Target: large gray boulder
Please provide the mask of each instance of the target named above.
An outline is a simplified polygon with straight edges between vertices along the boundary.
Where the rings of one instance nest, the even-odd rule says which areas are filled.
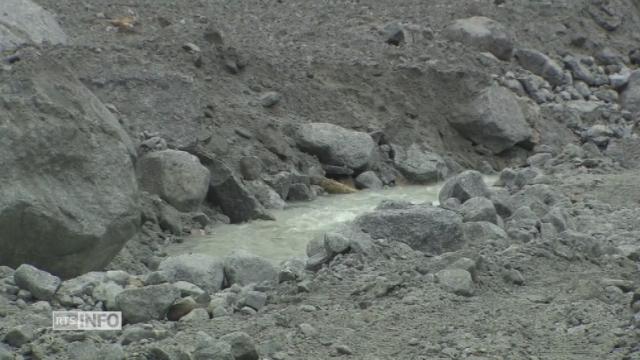
[[[444,29],[443,35],[449,40],[459,42],[476,48],[481,51],[490,52],[499,59],[504,60],[509,60],[513,52],[513,41],[512,37],[501,23],[486,17],[478,16],[456,20]]]
[[[621,93],[620,100],[623,109],[627,110],[635,114],[640,114],[640,70],[636,70],[631,73],[626,89]]]
[[[459,211],[462,213],[464,222],[480,222],[484,221],[492,223],[497,223],[497,213],[492,201],[484,197],[474,197],[463,203]]]
[[[483,178],[482,174],[474,170],[467,170],[447,180],[439,192],[439,203],[444,204],[448,198],[456,198],[462,203],[473,197],[490,197],[491,193]]]
[[[435,254],[459,249],[463,244],[462,220],[461,216],[452,211],[426,205],[418,205],[399,209],[385,209],[362,215],[355,219],[355,225],[374,239],[384,239],[403,242],[415,249]]]
[[[406,150],[399,146],[392,146],[395,153],[394,162],[396,167],[402,174],[405,178],[411,182],[421,184],[427,184],[439,181],[445,178],[448,174],[448,169],[446,164],[442,157],[435,153],[422,150],[418,144],[413,144]]]
[[[522,67],[543,78],[549,82],[552,86],[560,86],[568,83],[568,80],[565,75],[562,66],[544,54],[539,51],[531,49],[517,49],[514,55],[517,60]]]
[[[532,137],[532,130],[525,118],[516,96],[509,90],[498,85],[492,85],[483,90],[478,96],[469,103],[459,115],[451,117],[449,121],[454,128],[466,138],[487,148],[495,154],[501,153],[519,143],[529,141]]]
[[[335,125],[327,123],[311,123],[303,124],[298,130],[296,140],[298,147],[302,150],[318,157],[321,162],[331,165],[344,166],[354,169],[359,169],[365,167],[371,160],[375,146],[374,142],[369,134],[348,129]]]
[[[168,149],[149,153],[140,158],[137,163],[137,171],[141,189],[158,195],[178,210],[188,212],[197,210],[207,195],[210,178],[209,170],[200,163],[197,157],[186,152]]]
[[[126,241],[136,234],[139,227],[138,191],[132,157],[135,152],[131,141],[109,110],[65,68],[50,59],[36,58],[13,65],[12,71],[0,73],[0,97],[3,103],[3,110],[0,119],[0,243],[0,264],[15,267],[27,263],[67,279],[92,270],[102,269],[120,250]]]
[[[117,295],[115,299],[117,309],[122,312],[123,321],[130,323],[146,322],[152,320],[163,320],[172,304],[181,296],[180,291],[172,285],[168,284],[162,284],[160,285],[154,285],[137,288],[129,288],[124,290]]]
[[[222,287],[224,279],[224,269],[222,260],[207,255],[199,254],[182,254],[184,255],[171,256],[162,261],[158,267],[158,270],[165,272],[171,282],[184,281],[194,284],[208,292],[213,293],[219,291]]]
[[[48,43],[53,45],[66,43],[67,39],[66,35],[55,19],[53,15],[35,3],[29,0],[2,0],[0,3],[0,51],[12,50],[28,44],[34,44],[39,45],[44,43]]]
[[[278,272],[274,264],[262,257],[241,250],[237,250],[225,257],[224,262],[224,273],[229,284],[237,284],[242,286],[254,283],[258,283],[266,281],[277,282],[278,276]]]
[[[272,216],[268,214],[266,210],[260,202],[249,190],[227,165],[221,161],[213,159],[205,163],[211,174],[207,198],[211,203],[220,207],[225,215],[229,217],[232,223],[238,223],[256,219],[273,220]]]

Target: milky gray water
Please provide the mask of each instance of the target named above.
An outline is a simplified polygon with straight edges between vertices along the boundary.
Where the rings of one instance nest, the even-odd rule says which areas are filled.
[[[169,254],[199,253],[217,256],[223,256],[236,249],[243,249],[255,254],[277,261],[294,256],[304,256],[307,243],[316,235],[332,230],[340,223],[351,220],[363,213],[371,211],[383,200],[402,200],[414,203],[437,202],[440,185],[431,186],[399,186],[387,189],[373,191],[367,190],[345,195],[336,195],[322,196],[313,201],[307,202],[291,203],[287,209],[272,211],[277,221],[265,221],[259,220],[244,224],[226,225],[218,225],[213,228],[211,234],[186,237],[183,243],[172,245],[169,249]]]

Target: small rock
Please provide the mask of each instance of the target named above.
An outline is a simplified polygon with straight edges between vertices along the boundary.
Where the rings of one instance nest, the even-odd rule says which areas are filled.
[[[203,308],[198,308],[194,309],[186,315],[181,318],[180,319],[181,322],[204,322],[209,320],[210,319],[209,314],[207,310]]]
[[[158,269],[167,273],[171,282],[180,281],[187,281],[197,286],[210,293],[215,293],[221,289],[224,281],[224,270],[223,261],[217,258],[201,254],[183,254],[185,255],[172,256],[167,258],[160,263]]]
[[[185,316],[195,309],[198,305],[196,301],[191,297],[186,297],[177,300],[174,304],[172,304],[167,313],[167,319],[171,321],[177,321]]]
[[[502,275],[505,281],[521,286],[524,285],[525,281],[524,277],[521,272],[516,269],[505,269]]]
[[[405,41],[405,36],[403,28],[399,23],[395,22],[386,25],[383,30],[384,35],[386,43],[391,45],[398,46]]]
[[[374,190],[383,188],[383,183],[373,171],[367,171],[362,173],[356,177],[355,182],[356,186],[361,189],[374,189]]]
[[[245,251],[235,251],[224,258],[224,273],[229,284],[237,284],[242,286],[254,283],[258,283],[266,281],[272,282],[276,282],[278,278],[278,273],[275,267],[269,260]]]
[[[303,323],[299,325],[299,327],[303,334],[308,337],[314,337],[318,335],[318,331],[311,325],[307,323]]]
[[[280,269],[278,275],[278,279],[279,283],[291,281],[297,281],[302,279],[304,275],[305,264],[304,260],[293,258],[282,261],[280,265]]]
[[[197,303],[201,304],[205,304],[209,303],[210,299],[209,294],[199,287],[191,283],[184,281],[178,281],[172,284],[180,290],[182,298],[183,297],[191,296]]]
[[[335,347],[336,352],[341,355],[352,355],[353,353],[353,352],[349,346],[342,344],[336,344]]]
[[[473,281],[470,273],[467,271],[459,269],[445,269],[436,273],[436,278],[445,290],[454,294],[464,296],[472,296],[474,292]]]
[[[268,108],[270,108],[274,106],[280,102],[282,97],[280,93],[274,91],[270,91],[265,93],[260,96],[260,103],[263,107]]]
[[[16,285],[21,288],[29,291],[36,299],[49,301],[48,300],[52,299],[61,284],[61,280],[56,276],[52,275],[47,272],[38,269],[28,264],[23,264],[17,268],[14,274],[14,280]]]
[[[327,251],[331,254],[338,254],[343,253],[349,250],[350,246],[350,242],[346,237],[341,234],[335,233],[325,233],[324,238],[324,244]]]
[[[160,285],[153,285],[140,288],[134,288],[126,289],[116,296],[116,301],[117,307],[122,313],[123,319],[129,323],[144,322],[155,319],[160,320],[164,319],[170,307],[176,300],[180,298],[180,291],[172,285],[166,284]]]
[[[266,305],[267,299],[267,294],[263,292],[255,291],[248,291],[245,297],[244,304],[258,311]]]
[[[192,43],[186,43],[183,45],[183,49],[188,52],[193,53],[200,53],[201,51],[200,47]]]
[[[252,338],[247,334],[243,332],[234,332],[229,334],[228,334],[221,337],[220,340],[224,341],[230,344],[232,353],[235,360],[259,360],[260,357],[257,350],[254,342]]]
[[[258,157],[252,156],[246,156],[241,158],[239,163],[240,165],[240,170],[242,175],[245,180],[254,180],[259,179],[262,172],[262,163]]]
[[[4,335],[3,341],[9,345],[18,348],[25,344],[28,344],[34,337],[34,330],[31,326],[27,325],[23,325],[12,328]]]
[[[217,341],[213,342],[208,342],[198,347],[192,354],[193,360],[235,360],[232,351],[231,345],[226,342],[222,341]]]
[[[497,213],[494,205],[492,201],[484,197],[473,197],[462,204],[460,211],[462,213],[464,222],[479,222],[484,221],[496,224],[497,222]]]

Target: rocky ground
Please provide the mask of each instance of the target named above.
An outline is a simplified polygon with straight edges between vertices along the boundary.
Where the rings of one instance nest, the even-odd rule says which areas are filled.
[[[313,1],[193,1],[3,0],[0,7],[0,222],[0,359],[320,359],[338,357],[361,359],[640,359],[640,205],[638,123],[640,119],[640,4],[632,0],[520,1]],[[310,242],[305,259],[290,259],[279,265],[242,251],[221,259],[198,254],[167,257],[163,247],[220,224],[273,218],[269,210],[322,196],[406,184],[428,184],[445,180],[438,206],[383,201],[377,209]],[[51,310],[120,310],[126,322],[122,332],[68,332],[51,330]],[[485,185],[480,174],[499,174],[496,186]]]

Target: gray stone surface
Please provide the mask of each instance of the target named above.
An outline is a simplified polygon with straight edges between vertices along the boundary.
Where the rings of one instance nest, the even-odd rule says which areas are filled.
[[[383,239],[403,242],[415,249],[432,253],[440,253],[459,249],[463,245],[462,232],[462,219],[459,215],[452,211],[430,206],[421,205],[403,209],[394,209],[380,210],[359,216],[355,221],[356,226],[375,239]]]
[[[467,170],[447,180],[439,192],[439,199],[440,203],[445,203],[448,198],[456,198],[462,203],[473,197],[488,197],[491,195],[489,188],[484,181],[482,174],[473,170]]]
[[[456,20],[444,29],[444,35],[447,39],[463,43],[476,48],[481,51],[486,51],[491,53],[501,60],[509,60],[513,52],[513,40],[512,36],[502,24],[492,19],[481,16],[476,16],[468,18]]]
[[[211,256],[200,254],[182,254],[184,255],[170,256],[161,262],[158,269],[166,273],[170,282],[181,281],[187,281],[197,286],[210,293],[214,293],[221,289],[224,279],[224,268],[222,260]]]
[[[49,58],[35,58],[16,67],[10,72],[0,72],[0,96],[5,104],[0,123],[2,130],[0,145],[0,162],[4,170],[0,174],[0,240],[0,264],[16,267],[25,262],[62,277],[67,278],[104,267],[137,231],[139,225],[138,192],[131,155],[135,152],[131,141],[109,110],[66,69]],[[32,103],[47,104],[33,107]]]
[[[116,296],[116,306],[122,313],[123,321],[130,323],[147,322],[151,320],[161,320],[165,318],[170,307],[176,300],[180,298],[180,291],[172,285],[168,284],[163,284],[159,285],[154,285],[137,288],[127,288]]]
[[[474,293],[474,287],[471,275],[468,271],[460,269],[445,269],[436,273],[436,278],[440,284],[445,290],[457,295],[466,296],[472,296]]]
[[[29,0],[3,0],[0,4],[0,51],[12,50],[28,44],[33,44],[37,45],[48,44],[52,45],[63,44],[67,43],[67,37],[53,15],[34,2]]]
[[[278,273],[276,268],[269,260],[242,250],[237,250],[230,254],[224,258],[224,271],[228,284],[237,284],[242,286],[254,283],[259,283],[265,281],[277,282],[278,277]]]
[[[137,161],[137,171],[141,189],[153,194],[157,194],[175,208],[183,212],[196,211],[205,198],[209,187],[210,175],[208,169],[201,164],[197,157],[186,152],[174,150],[165,150],[147,153]]]
[[[16,285],[23,289],[28,290],[32,294],[34,298],[41,300],[51,300],[61,284],[60,278],[27,264],[23,264],[17,268],[14,274],[14,280]]]
[[[332,165],[345,166],[354,169],[360,169],[367,165],[371,159],[375,145],[370,135],[366,133],[346,129],[339,126],[327,123],[309,123],[301,126],[297,134],[296,140],[298,145],[302,150],[314,155],[318,156],[321,162]]]

